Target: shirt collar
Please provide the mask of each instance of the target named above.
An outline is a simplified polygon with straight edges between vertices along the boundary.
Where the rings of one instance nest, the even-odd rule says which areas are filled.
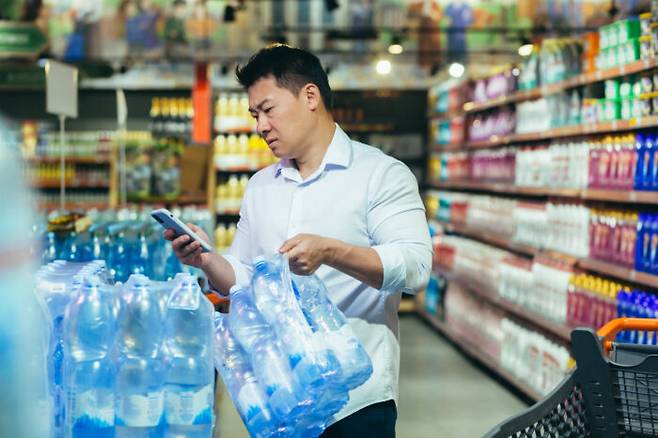
[[[331,142],[326,152],[322,162],[319,168],[312,176],[307,179],[307,182],[314,179],[321,173],[328,168],[334,167],[339,168],[345,168],[349,167],[352,157],[352,147],[351,140],[346,133],[342,130],[338,124],[334,124],[336,128]],[[301,180],[299,173],[292,160],[284,158],[277,163],[275,175],[277,177],[283,173],[285,177],[295,180]]]

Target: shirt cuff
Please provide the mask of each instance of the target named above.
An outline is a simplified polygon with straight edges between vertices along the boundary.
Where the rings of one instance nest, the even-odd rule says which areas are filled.
[[[235,257],[227,254],[223,256],[226,260],[231,266],[234,272],[236,280],[236,285],[244,286],[248,286],[250,283],[250,277],[249,272],[245,265],[241,262]]]
[[[378,254],[382,263],[383,269],[383,281],[380,290],[387,293],[392,293],[400,291],[404,291],[404,286],[406,283],[406,268],[404,258],[399,247],[394,244],[377,245],[372,247]]]

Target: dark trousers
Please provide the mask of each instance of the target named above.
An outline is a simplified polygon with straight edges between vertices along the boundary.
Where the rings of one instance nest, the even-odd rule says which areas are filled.
[[[328,427],[321,436],[321,438],[367,438],[371,437],[382,438],[395,438],[395,426],[397,418],[397,411],[395,403],[392,399],[387,401],[378,403],[366,407],[335,423]]]

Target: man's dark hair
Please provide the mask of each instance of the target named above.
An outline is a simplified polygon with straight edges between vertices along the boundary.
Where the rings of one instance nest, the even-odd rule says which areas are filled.
[[[317,86],[321,94],[326,109],[332,109],[332,92],[328,82],[327,74],[323,69],[318,58],[310,52],[300,49],[281,44],[273,44],[262,49],[252,56],[246,65],[236,67],[236,75],[240,84],[247,89],[260,79],[271,75],[276,81],[277,85],[288,90],[297,96],[304,85],[311,83]]]

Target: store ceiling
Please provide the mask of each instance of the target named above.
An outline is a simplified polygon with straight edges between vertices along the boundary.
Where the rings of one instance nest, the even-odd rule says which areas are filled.
[[[220,60],[242,59],[265,44],[276,41],[307,48],[329,59],[353,60],[381,56],[393,42],[403,47],[399,59],[429,67],[457,59],[501,57],[507,59],[515,53],[520,43],[539,32],[553,32],[558,25],[567,32],[582,30],[598,16],[604,19],[610,0],[584,0],[577,2],[558,0],[482,1],[412,0],[70,0],[0,0],[0,16],[33,21],[48,36],[50,43],[47,55],[72,61],[89,60],[146,60],[205,58]],[[622,13],[635,8],[641,1],[616,2]]]

